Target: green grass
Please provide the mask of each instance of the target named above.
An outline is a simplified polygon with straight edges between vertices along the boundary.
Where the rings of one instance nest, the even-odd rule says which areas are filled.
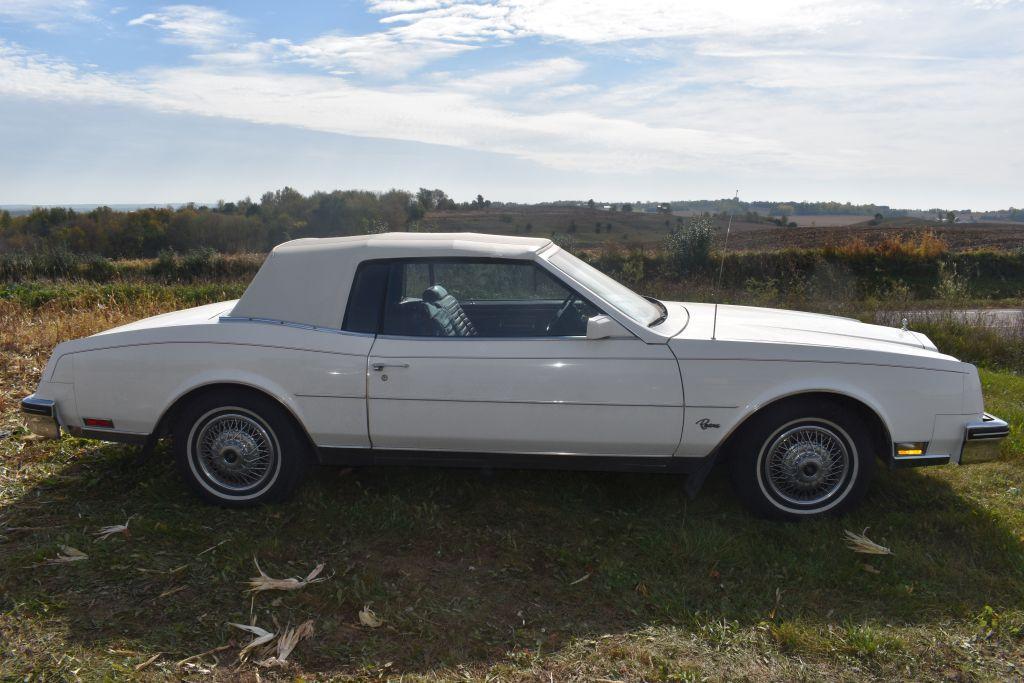
[[[226,623],[250,621],[250,608],[261,627],[316,620],[316,636],[298,646],[289,672],[260,671],[262,677],[549,680],[926,679],[997,680],[1024,675],[1024,377],[1005,371],[982,370],[987,409],[1009,421],[1013,429],[999,461],[972,466],[879,472],[864,505],[845,518],[786,525],[753,519],[739,506],[723,472],[714,472],[696,501],[683,495],[681,478],[669,475],[366,468],[352,472],[316,468],[295,502],[250,510],[223,510],[202,504],[187,491],[162,446],[150,461],[138,464],[134,449],[85,440],[31,441],[20,429],[0,443],[0,679],[32,677],[55,679],[191,678],[252,679],[251,666],[237,667],[237,646],[204,659],[203,669],[176,669],[175,661],[246,637]],[[163,310],[237,297],[242,283],[154,284],[29,283],[0,290],[3,405],[0,427],[16,425],[15,399],[28,392],[53,342]],[[328,580],[294,593],[245,595],[243,582],[255,574],[252,557],[272,576],[304,575],[318,562],[326,562]],[[1015,340],[979,339],[971,328],[950,328],[939,342],[999,358]],[[857,556],[844,546],[843,531],[867,529],[869,537],[894,549],[892,557]],[[132,516],[130,536],[94,542],[93,531]],[[64,544],[86,551],[90,559],[68,565],[45,565]],[[368,604],[386,623],[379,630],[359,626],[357,612]],[[133,667],[160,651],[161,659],[138,675]]]
[[[303,575],[317,562],[326,562],[328,580],[294,593],[263,594],[252,603],[258,625],[316,620],[316,634],[292,655],[305,674],[357,679],[381,676],[563,680],[568,677],[645,680],[944,677],[994,679],[1024,675],[1024,510],[1024,397],[1024,378],[1005,373],[982,372],[989,408],[1015,426],[997,462],[968,467],[880,472],[864,505],[848,517],[791,525],[753,519],[742,510],[721,473],[715,473],[696,501],[684,497],[681,478],[666,475],[369,468],[352,472],[318,468],[294,503],[249,510],[223,510],[201,504],[187,492],[163,449],[141,466],[131,449],[84,440],[49,443],[0,440],[3,524],[30,530],[6,531],[0,549],[0,675],[103,678],[134,676],[132,667],[158,652],[167,652],[145,675],[177,677],[173,661],[241,638],[226,622],[248,622],[251,604],[241,582],[253,575],[252,556],[273,576]],[[872,538],[894,549],[892,557],[857,556],[843,545],[842,531],[865,529]],[[38,566],[64,543],[88,553],[90,559],[70,565]],[[131,516],[131,535],[94,543],[90,532]],[[357,612],[367,604],[386,621],[380,630],[358,626]],[[219,654],[222,677],[239,676],[231,649]]]

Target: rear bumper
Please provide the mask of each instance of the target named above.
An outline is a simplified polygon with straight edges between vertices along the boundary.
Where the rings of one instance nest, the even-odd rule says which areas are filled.
[[[964,465],[993,460],[998,456],[1001,441],[1009,435],[1009,425],[1003,420],[985,412],[980,420],[972,421],[966,425],[964,443],[959,462]]]
[[[33,394],[21,400],[21,411],[30,431],[39,436],[50,439],[59,439],[61,434],[57,413],[56,403],[52,400],[39,398]]]

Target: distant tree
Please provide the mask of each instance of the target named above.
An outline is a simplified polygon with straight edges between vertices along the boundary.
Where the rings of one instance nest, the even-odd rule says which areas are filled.
[[[478,194],[474,200],[471,204],[471,207],[476,208],[483,208],[491,205],[490,200],[485,200],[481,194]]]
[[[533,228],[533,227],[531,222],[527,222],[525,226],[525,231],[528,232],[532,232]]]
[[[633,210],[633,205],[630,203],[623,203],[620,209],[624,212],[632,212]]]
[[[440,210],[451,209],[455,207],[455,202],[449,198],[447,194],[442,190],[436,188],[432,190],[420,187],[415,196],[416,202],[422,207],[423,211]]]
[[[436,208],[434,193],[429,189],[421,187],[416,194],[416,199],[425,212]]]
[[[884,216],[880,213],[875,213],[874,216],[874,220],[880,223],[884,220]]]
[[[595,202],[593,199],[589,199],[587,203],[589,209],[592,210],[595,208]]]
[[[956,213],[953,211],[947,211],[946,214],[946,221],[949,223],[955,223],[956,217]]]
[[[6,229],[10,227],[12,223],[11,215],[8,210],[2,210],[0,213],[0,229]]]
[[[569,234],[570,233],[576,233],[577,229],[577,224],[576,226],[575,220],[572,220],[568,229]]]

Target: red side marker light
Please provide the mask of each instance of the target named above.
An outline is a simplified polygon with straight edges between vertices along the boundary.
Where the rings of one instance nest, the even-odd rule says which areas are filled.
[[[89,418],[84,418],[84,423],[86,427],[110,428],[114,427],[113,421],[109,419]]]

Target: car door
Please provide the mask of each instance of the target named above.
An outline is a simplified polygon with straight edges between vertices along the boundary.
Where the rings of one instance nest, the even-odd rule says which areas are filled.
[[[600,312],[582,296],[532,262],[470,259],[392,261],[381,329],[369,353],[367,384],[369,432],[373,448],[513,453],[546,453],[621,456],[672,456],[681,438],[683,403],[678,364],[665,344],[649,344],[632,336],[612,339],[586,340],[586,317]]]

